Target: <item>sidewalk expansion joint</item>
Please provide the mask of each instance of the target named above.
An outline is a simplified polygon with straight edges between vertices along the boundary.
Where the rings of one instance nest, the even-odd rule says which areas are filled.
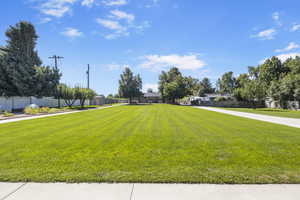
[[[133,183],[131,192],[130,196],[130,200],[132,200],[134,191],[134,185]]]
[[[0,199],[1,200],[5,200],[6,199],[15,193],[27,184],[28,183],[24,183],[17,188],[5,196]]]

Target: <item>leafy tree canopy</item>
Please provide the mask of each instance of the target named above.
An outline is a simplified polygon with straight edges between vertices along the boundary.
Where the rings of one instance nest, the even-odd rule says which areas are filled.
[[[140,76],[138,75],[133,75],[132,71],[128,68],[125,68],[124,72],[121,74],[119,82],[119,96],[124,98],[128,98],[130,103],[132,103],[132,99],[136,97],[140,97],[142,94],[142,80]]]
[[[234,76],[233,77],[233,72],[226,72],[226,73],[222,75],[222,77],[218,79],[217,84],[218,89],[221,94],[232,94],[236,86],[236,80]]]
[[[215,91],[215,89],[213,88],[211,83],[209,79],[207,78],[203,78],[201,82],[200,80],[199,94],[197,95],[201,96],[205,96],[205,94],[207,94],[214,93]]]

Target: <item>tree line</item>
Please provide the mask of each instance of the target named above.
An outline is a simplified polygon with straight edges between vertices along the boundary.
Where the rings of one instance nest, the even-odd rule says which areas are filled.
[[[175,103],[176,100],[188,96],[192,95],[197,96],[203,96],[206,94],[215,92],[215,90],[212,85],[211,81],[207,78],[203,78],[202,80],[197,79],[190,76],[183,76],[179,69],[175,67],[172,67],[168,72],[162,71],[160,75],[159,76],[159,85],[158,89],[162,96],[164,102]]]
[[[171,68],[168,72],[162,71],[159,77],[159,90],[165,103],[166,102],[174,103],[176,99],[180,99],[187,96],[198,96],[202,97],[208,94],[217,93],[219,94],[233,96],[238,101],[247,102],[254,105],[261,103],[268,99],[274,100],[279,102],[282,108],[287,108],[286,101],[300,101],[300,57],[289,58],[283,62],[278,58],[274,56],[263,63],[255,67],[249,65],[247,73],[243,73],[236,77],[235,77],[233,72],[225,72],[217,81],[215,89],[208,78],[204,78],[201,80],[188,76],[183,76],[179,69],[175,67]]]
[[[286,101],[300,101],[300,57],[290,58],[283,62],[279,58],[275,57],[268,59],[262,64],[255,67],[252,66],[248,67],[248,72],[241,74],[237,77],[234,77],[233,72],[227,72],[220,77],[217,82],[217,91],[222,94],[229,94],[235,97],[239,101],[245,101],[250,102],[254,104],[270,99],[278,101],[281,107],[286,109]]]
[[[235,77],[233,72],[226,72],[218,79],[215,88],[208,78],[204,78],[201,80],[189,76],[185,76],[180,72],[178,68],[174,67],[167,71],[162,71],[159,77],[158,89],[162,97],[164,102],[174,103],[179,99],[189,96],[206,96],[207,94],[216,93],[234,97],[238,101],[247,102],[254,105],[261,103],[268,99],[274,100],[279,102],[282,108],[286,108],[286,101],[300,101],[300,57],[289,58],[283,62],[281,60],[274,56],[258,66],[249,66],[247,72]],[[119,83],[119,96],[131,99],[138,98],[142,95],[142,81],[139,75],[134,76],[130,69],[126,68],[121,76]]]
[[[197,79],[193,78],[189,76],[187,77],[182,75],[178,68],[174,67],[167,72],[163,71],[162,72],[159,77],[159,91],[162,97],[164,102],[171,103],[175,103],[176,100],[191,95],[198,95],[203,96],[208,93],[212,93],[216,90],[212,86],[212,84],[208,78],[205,78],[201,81]],[[120,77],[119,84],[119,97],[128,98],[130,103],[131,103],[134,98],[139,98],[143,95],[142,90],[142,80],[139,74],[135,76],[129,68],[125,68],[123,72]],[[148,92],[153,92],[153,90],[148,90]]]

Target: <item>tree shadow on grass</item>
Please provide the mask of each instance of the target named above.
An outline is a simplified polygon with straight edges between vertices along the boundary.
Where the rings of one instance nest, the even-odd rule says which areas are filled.
[[[146,103],[133,103],[131,104],[127,104],[127,106],[149,106],[154,104]]]
[[[275,109],[258,109],[258,111],[271,112],[289,112],[292,110]]]

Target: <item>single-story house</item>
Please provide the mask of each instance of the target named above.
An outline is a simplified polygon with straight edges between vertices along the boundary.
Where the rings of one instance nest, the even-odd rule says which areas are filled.
[[[94,98],[91,102],[91,105],[104,105],[105,103],[105,96],[104,95],[100,95],[95,97]]]
[[[146,92],[148,93],[144,93],[143,98],[141,98],[141,102],[144,103],[161,103],[163,102],[161,94],[158,92]]]
[[[227,94],[221,95],[223,94],[205,94],[205,96],[204,97],[194,96],[190,97],[190,102],[191,104],[204,105],[208,105],[212,103],[215,99],[219,97],[223,97],[227,99],[228,98],[232,98],[232,96]]]

